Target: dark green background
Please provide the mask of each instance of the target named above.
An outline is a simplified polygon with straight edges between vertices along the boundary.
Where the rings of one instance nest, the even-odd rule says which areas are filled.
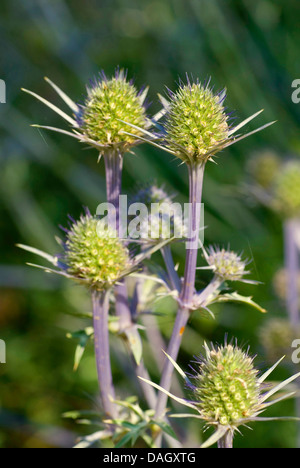
[[[175,89],[177,80],[187,72],[203,80],[210,76],[217,89],[227,86],[228,94],[227,106],[242,120],[262,108],[266,110],[248,129],[278,119],[276,125],[222,153],[216,165],[208,164],[204,190],[206,241],[229,245],[252,259],[252,278],[265,282],[259,286],[239,286],[239,291],[251,295],[273,315],[285,315],[284,306],[276,299],[272,287],[273,275],[283,262],[281,219],[240,194],[239,188],[246,179],[246,164],[253,151],[273,148],[283,157],[287,154],[299,155],[299,126],[300,106],[291,102],[291,82],[299,76],[299,0],[239,0],[93,0],[89,1],[39,0],[2,0],[0,8],[0,33],[1,43],[0,76],[7,84],[7,104],[0,104],[0,218],[1,240],[0,275],[0,337],[7,342],[7,364],[0,364],[0,447],[40,447],[71,446],[76,436],[91,430],[62,420],[61,413],[69,409],[92,408],[97,404],[97,386],[92,347],[88,349],[77,374],[72,372],[74,342],[65,338],[67,331],[80,329],[88,323],[68,314],[90,309],[89,298],[79,287],[25,266],[26,261],[37,261],[33,256],[16,248],[14,243],[21,242],[55,253],[57,248],[54,239],[59,224],[66,225],[67,212],[78,217],[84,204],[94,212],[97,204],[104,200],[104,179],[103,164],[96,165],[97,155],[93,149],[85,151],[76,141],[63,136],[39,131],[30,127],[31,123],[68,127],[61,119],[40,103],[20,91],[21,87],[29,88],[61,106],[60,100],[42,78],[48,76],[78,102],[85,94],[85,83],[102,68],[109,76],[117,65],[127,68],[138,85],[150,84],[151,113],[159,109],[156,94],[165,92],[165,86]],[[204,338],[222,342],[225,332],[251,347],[252,353],[258,353],[257,364],[263,370],[267,364],[256,334],[265,319],[260,313],[246,307],[229,305],[216,308],[216,322],[194,316],[184,340],[180,361],[185,368],[192,355],[200,352]],[[180,200],[187,201],[187,174],[185,168],[161,151],[142,146],[125,158],[124,191],[132,192],[135,182],[144,183],[154,179],[177,193]],[[295,447],[295,425],[291,423],[255,424],[254,431],[244,430],[244,437],[236,437],[236,447]],[[120,396],[128,395],[128,359],[122,345],[114,340],[113,359],[115,379]],[[160,306],[162,328],[168,337],[173,322],[174,304],[166,302]],[[277,415],[293,415],[293,402],[287,402],[268,413]],[[193,423],[190,429],[194,441],[201,428]],[[276,374],[279,379],[289,375],[290,370],[283,368]],[[182,261],[183,250],[176,249],[176,260]],[[156,368],[152,365],[152,377],[158,379]],[[132,382],[131,394],[137,392]]]

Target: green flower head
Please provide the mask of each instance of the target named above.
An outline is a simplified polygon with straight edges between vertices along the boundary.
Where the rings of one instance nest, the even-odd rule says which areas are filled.
[[[228,116],[223,104],[226,96],[225,91],[219,94],[214,94],[209,87],[198,82],[192,83],[188,82],[186,85],[182,84],[176,93],[170,93],[171,98],[164,126],[166,134],[165,139],[167,144],[180,158],[205,162],[219,151],[227,141],[229,137],[229,129]]]
[[[137,142],[137,137],[141,136],[141,132],[135,128],[131,129],[131,134],[128,134],[128,126],[125,122],[130,122],[132,125],[143,128],[147,128],[147,122],[146,111],[144,105],[145,96],[138,91],[131,81],[127,81],[126,72],[117,70],[115,76],[108,80],[103,71],[100,76],[100,79],[95,80],[92,87],[87,88],[87,96],[77,115],[77,121],[81,130],[86,137],[97,142],[106,147],[111,148],[116,148],[124,153]]]
[[[282,168],[275,181],[273,193],[272,207],[284,218],[291,219],[300,217],[300,161],[288,161]]]
[[[67,267],[67,273],[73,277],[88,284],[93,288],[100,290],[109,288],[125,274],[131,268],[131,262],[129,252],[122,242],[110,228],[104,229],[101,222],[95,217],[93,217],[88,213],[72,224],[66,235],[64,260]]]
[[[206,356],[196,362],[195,374],[192,379],[193,384],[192,389],[195,401],[203,418],[207,423],[215,425],[235,426],[243,419],[254,416],[260,407],[260,385],[258,379],[258,372],[253,365],[253,359],[249,357],[246,353],[237,347],[230,344],[210,349],[206,347]]]
[[[179,88],[175,93],[168,89],[168,99],[158,95],[163,107],[152,119],[153,124],[158,128],[157,132],[138,128],[143,134],[141,139],[177,157],[189,165],[204,164],[215,156],[218,152],[253,134],[266,128],[275,122],[264,125],[249,133],[242,135],[236,133],[260,114],[262,110],[254,114],[235,126],[231,126],[230,117],[224,105],[226,89],[216,94],[210,86],[210,80],[203,84],[198,79],[192,83],[187,74],[187,83],[180,82]],[[157,125],[159,119],[163,119],[161,125]],[[131,129],[135,127],[128,122]]]
[[[77,104],[62,90],[48,78],[44,78],[73,112],[71,116],[58,107],[32,91],[22,89],[27,93],[33,96],[55,112],[71,126],[71,131],[59,128],[39,125],[34,126],[71,136],[81,142],[97,149],[100,155],[111,153],[123,154],[128,151],[134,146],[142,142],[140,138],[145,130],[151,125],[151,121],[147,118],[145,102],[148,88],[138,91],[133,82],[127,79],[127,72],[117,69],[114,76],[109,79],[102,71],[87,89],[87,95],[84,99],[82,104]],[[131,129],[128,124],[132,125]]]

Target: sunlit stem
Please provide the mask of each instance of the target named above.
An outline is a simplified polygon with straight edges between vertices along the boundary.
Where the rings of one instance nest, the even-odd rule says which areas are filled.
[[[201,204],[204,169],[204,164],[189,165],[189,197],[190,207],[188,231],[189,247],[187,250],[184,278],[180,296],[180,301],[181,305],[178,311],[169,345],[167,351],[168,355],[176,361],[180,347],[184,331],[190,315],[190,309],[193,298],[195,287],[195,280],[198,250],[198,244],[200,224],[200,220],[199,213]],[[170,360],[166,359],[164,364],[160,386],[169,392],[171,385],[172,376],[174,368]],[[164,392],[159,392],[156,410],[156,418],[162,417],[165,411],[168,397]]]
[[[93,307],[94,340],[98,379],[102,401],[102,405],[105,415],[114,418],[117,416],[116,408],[112,401],[115,397],[112,377],[110,357],[108,323],[109,301],[109,291],[93,291],[92,295]]]

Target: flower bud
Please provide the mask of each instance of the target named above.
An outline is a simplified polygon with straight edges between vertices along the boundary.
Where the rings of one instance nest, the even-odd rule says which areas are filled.
[[[243,276],[247,274],[246,268],[247,262],[242,260],[241,256],[232,251],[228,251],[224,249],[215,248],[211,246],[206,254],[206,259],[208,263],[212,268],[216,276],[217,276],[224,281],[237,281],[242,280]]]
[[[67,265],[67,272],[74,277],[87,283],[92,287],[99,290],[106,289],[112,286],[126,271],[130,266],[130,259],[129,252],[115,233],[110,228],[104,229],[98,219],[89,215],[81,216],[79,221],[73,223],[67,234],[65,245],[65,261]]]
[[[199,411],[203,417],[208,423],[218,425],[233,426],[238,425],[241,421],[254,415],[259,408],[260,386],[258,379],[258,371],[254,368],[252,359],[247,354],[237,347],[227,343],[225,346],[209,349],[206,345],[206,356],[198,361],[195,369],[196,373],[193,377],[193,391],[195,400],[198,402]]]
[[[87,96],[83,105],[80,106],[80,111],[77,116],[77,120],[80,128],[86,137],[99,143],[109,148],[116,148],[123,152],[127,151],[130,147],[136,143],[137,138],[143,134],[140,131],[126,124],[129,123],[143,129],[146,127],[147,120],[143,99],[132,82],[128,82],[123,71],[119,71],[109,81],[103,73],[102,79],[96,80],[93,87],[87,89]]]
[[[184,160],[192,160],[196,162],[205,162],[218,151],[227,140],[229,136],[228,116],[223,105],[225,94],[215,95],[208,87],[196,82],[181,86],[177,92],[171,95],[165,126],[166,135],[165,138],[169,148],[175,152],[177,156]]]

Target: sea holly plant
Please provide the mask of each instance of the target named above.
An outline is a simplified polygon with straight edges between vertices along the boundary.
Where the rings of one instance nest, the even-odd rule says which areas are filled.
[[[169,99],[162,98],[164,119],[160,126],[160,132],[153,132],[145,131],[128,122],[128,127],[135,130],[140,130],[143,134],[143,140],[178,158],[187,166],[189,177],[189,194],[190,210],[187,237],[188,241],[186,256],[185,270],[180,293],[180,304],[168,350],[168,354],[176,361],[184,330],[188,321],[193,304],[199,243],[199,236],[203,180],[206,163],[213,160],[220,151],[255,133],[268,127],[272,122],[244,135],[239,135],[238,131],[261,113],[261,110],[234,127],[231,117],[223,104],[226,98],[226,89],[216,95],[210,87],[210,81],[203,84],[199,81],[191,82],[187,75],[187,83],[180,82],[179,89],[175,92],[169,91]],[[173,369],[170,361],[166,360],[160,384],[164,388],[169,391]],[[164,412],[167,401],[166,394],[161,393],[158,398],[155,416],[160,417]]]
[[[193,399],[185,399],[177,397],[155,383],[147,381],[148,384],[156,388],[177,402],[195,411],[195,413],[169,415],[174,418],[195,418],[204,422],[207,427],[213,427],[215,431],[200,447],[206,448],[218,442],[218,448],[232,448],[234,434],[239,431],[239,426],[246,426],[251,422],[282,420],[297,420],[297,418],[264,417],[260,416],[267,408],[280,401],[294,396],[296,392],[281,393],[279,397],[275,399],[271,398],[299,377],[300,372],[282,382],[269,387],[265,382],[267,378],[279,364],[282,358],[260,377],[258,370],[254,367],[253,358],[235,344],[226,344],[222,346],[204,345],[204,354],[190,364],[191,372],[185,373],[171,357],[167,355],[169,361],[184,379],[187,388]]]
[[[107,222],[87,210],[78,221],[71,218],[63,240],[59,240],[61,253],[52,255],[24,245],[18,246],[49,261],[52,267],[35,266],[70,279],[86,287],[91,296],[93,325],[68,336],[80,340],[76,350],[74,368],[78,367],[87,341],[91,339],[94,343],[102,407],[101,415],[96,418],[102,430],[83,438],[77,447],[86,447],[98,440],[108,438],[118,447],[136,444],[138,438],[151,447],[160,445],[162,432],[167,433],[166,442],[175,447],[175,434],[166,416],[166,406],[174,367],[183,374],[176,362],[185,328],[192,313],[208,311],[213,304],[231,301],[252,307],[262,312],[266,311],[250,298],[241,295],[230,286],[238,281],[253,283],[248,277],[248,261],[229,249],[214,247],[203,248],[201,225],[201,207],[204,172],[208,162],[213,161],[221,151],[244,138],[268,127],[271,123],[243,135],[239,131],[261,113],[261,110],[239,124],[235,125],[224,104],[226,92],[215,93],[208,82],[180,82],[177,92],[169,91],[168,99],[161,96],[162,109],[151,119],[147,114],[146,99],[148,88],[139,91],[124,71],[118,69],[110,79],[103,72],[88,86],[85,98],[78,105],[50,80],[46,80],[70,109],[69,114],[35,93],[25,90],[55,112],[69,124],[70,129],[35,125],[39,128],[68,135],[80,142],[97,150],[99,162],[103,157],[105,165],[107,201],[110,207]],[[131,152],[141,143],[148,143],[176,157],[189,171],[189,209],[186,223],[182,223],[182,211],[175,209],[173,199],[162,187],[152,184],[135,194],[132,201],[144,205],[146,215],[139,219],[139,229],[131,230],[121,222],[120,201],[124,155]],[[214,440],[220,440],[219,445],[230,445],[231,436],[240,424],[252,417],[256,418],[266,404],[251,359],[236,347],[227,344],[222,348],[207,348],[206,364],[212,374],[216,364],[218,373],[225,371],[224,384],[228,393],[232,390],[238,403],[236,408],[227,407],[224,414],[220,400],[214,415],[202,406],[200,413],[207,423],[217,428]],[[154,301],[169,295],[175,302],[178,309],[159,385],[152,383],[145,365],[139,320],[145,306],[149,314],[153,313]],[[135,397],[128,397],[121,401],[114,385],[110,360],[109,331],[119,334],[127,342],[148,408],[144,410]],[[172,244],[178,240],[187,248],[183,278],[173,258]],[[196,290],[196,277],[204,267],[210,270],[212,278],[202,290]],[[160,250],[164,261],[164,268],[154,265],[151,255]],[[198,268],[198,252],[201,247],[207,266]],[[212,397],[217,402],[217,391],[221,384],[212,380]],[[198,389],[206,389],[198,369]],[[235,389],[231,388],[226,379],[233,373]],[[221,364],[214,362],[218,353],[222,353]],[[203,399],[198,394],[198,410]],[[189,402],[190,408],[194,408],[195,402]],[[235,376],[243,371],[241,378]]]
[[[108,325],[109,313],[109,298],[112,288],[120,282],[123,278],[137,270],[140,263],[162,245],[153,247],[134,257],[124,243],[109,226],[107,227],[87,210],[78,221],[71,219],[69,230],[65,229],[66,237],[60,243],[63,253],[53,256],[34,248],[20,244],[17,246],[44,258],[56,268],[50,268],[38,265],[32,265],[48,272],[58,274],[83,285],[89,289],[91,293],[93,308],[93,331],[97,369],[104,413],[108,416],[117,416],[114,403],[115,395],[111,370],[109,346],[109,329]],[[75,359],[75,368],[78,363]]]

